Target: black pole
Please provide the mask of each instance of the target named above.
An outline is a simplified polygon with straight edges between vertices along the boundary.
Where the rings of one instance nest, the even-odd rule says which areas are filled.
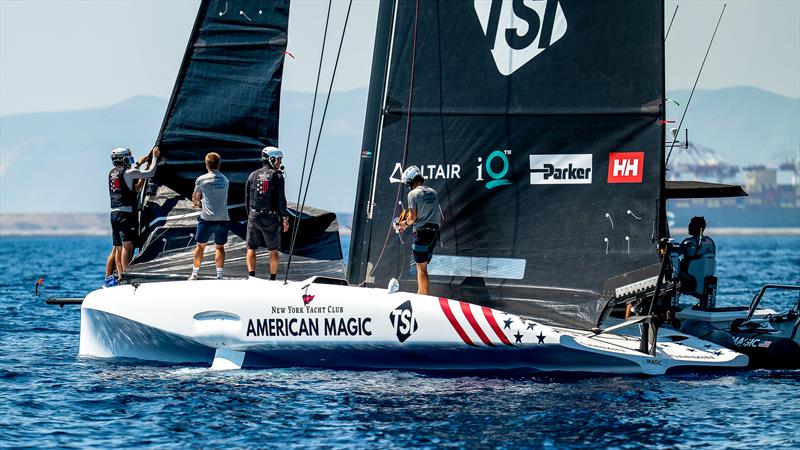
[[[379,7],[367,104],[356,193],[356,198],[353,213],[352,230],[347,275],[348,283],[357,284],[364,280],[368,261],[372,222],[368,217],[372,178],[375,170],[375,155],[377,151],[377,142],[380,130],[384,92],[384,87],[387,82],[392,23],[395,0],[381,0]]]

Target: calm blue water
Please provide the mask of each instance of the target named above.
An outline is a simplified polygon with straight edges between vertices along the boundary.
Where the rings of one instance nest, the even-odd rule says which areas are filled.
[[[109,242],[107,238],[2,238],[0,242],[0,447],[89,447],[106,448],[142,446],[168,448],[273,447],[395,447],[612,448],[800,448],[800,371],[745,371],[714,375],[688,375],[653,378],[612,377],[563,379],[546,376],[513,378],[445,377],[398,371],[364,372],[294,369],[213,373],[198,367],[123,365],[77,358],[79,309],[51,307],[31,296],[34,280],[43,275],[48,293],[79,297],[100,284]],[[759,282],[800,283],[800,238],[718,238],[718,270],[722,303],[748,303]]]

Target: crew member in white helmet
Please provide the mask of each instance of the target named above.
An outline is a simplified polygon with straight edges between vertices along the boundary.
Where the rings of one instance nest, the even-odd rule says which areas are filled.
[[[401,233],[410,225],[415,236],[412,246],[412,251],[417,270],[418,289],[417,293],[427,295],[429,282],[428,271],[427,267],[432,258],[434,250],[439,237],[440,217],[437,191],[424,185],[424,179],[419,168],[412,165],[403,172],[402,180],[410,190],[408,194],[408,210],[403,219],[398,222],[398,229]]]
[[[121,147],[113,149],[111,153],[111,159],[114,166],[109,173],[108,178],[111,211],[110,218],[112,233],[113,250],[107,259],[105,287],[116,285],[117,281],[112,274],[115,267],[120,279],[125,271],[133,255],[133,242],[137,236],[137,221],[135,213],[137,198],[135,180],[143,180],[154,176],[160,151],[156,145],[152,150],[147,170],[140,170],[139,166],[148,158],[143,158],[138,164],[134,164],[134,159],[130,149]]]
[[[270,254],[270,279],[275,281],[279,265],[279,250],[281,242],[280,231],[287,232],[289,228],[287,203],[285,196],[285,181],[281,165],[283,156],[282,151],[276,147],[268,146],[263,149],[261,155],[263,167],[251,173],[246,181],[245,190],[245,204],[248,215],[246,238],[247,248],[246,260],[249,276],[255,277],[256,257],[256,250],[260,247],[266,247]]]

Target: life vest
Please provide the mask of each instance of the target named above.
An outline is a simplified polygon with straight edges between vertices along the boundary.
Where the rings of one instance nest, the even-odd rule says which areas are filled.
[[[254,172],[253,185],[251,188],[250,208],[254,210],[260,211],[264,210],[275,211],[276,208],[272,201],[274,188],[272,185],[272,180],[275,170],[268,167],[264,167]]]
[[[123,165],[115,165],[109,174],[109,191],[111,208],[129,207],[134,208],[136,204],[136,194],[134,190],[128,187],[124,179],[123,175],[126,169]]]

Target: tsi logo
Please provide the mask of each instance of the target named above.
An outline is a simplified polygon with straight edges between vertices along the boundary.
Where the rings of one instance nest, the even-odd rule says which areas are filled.
[[[592,154],[544,154],[542,155],[530,155],[530,166],[531,170],[530,179],[530,184],[534,185],[549,184],[591,184],[592,180]]]
[[[489,42],[493,58],[500,73],[507,76],[517,70],[564,36],[567,30],[567,22],[558,0],[474,0],[474,7],[486,38]]]
[[[390,313],[390,320],[396,332],[397,338],[401,344],[408,339],[418,328],[417,320],[414,317],[410,299],[399,306]]]
[[[509,161],[508,157],[512,152],[509,150],[496,150],[491,152],[484,162],[482,157],[478,157],[477,174],[476,181],[484,181],[483,175],[484,167],[487,175],[491,180],[486,183],[485,187],[489,190],[499,186],[512,184],[506,178],[509,168]]]
[[[609,154],[608,177],[608,183],[642,183],[643,176],[644,152],[613,152]]]

